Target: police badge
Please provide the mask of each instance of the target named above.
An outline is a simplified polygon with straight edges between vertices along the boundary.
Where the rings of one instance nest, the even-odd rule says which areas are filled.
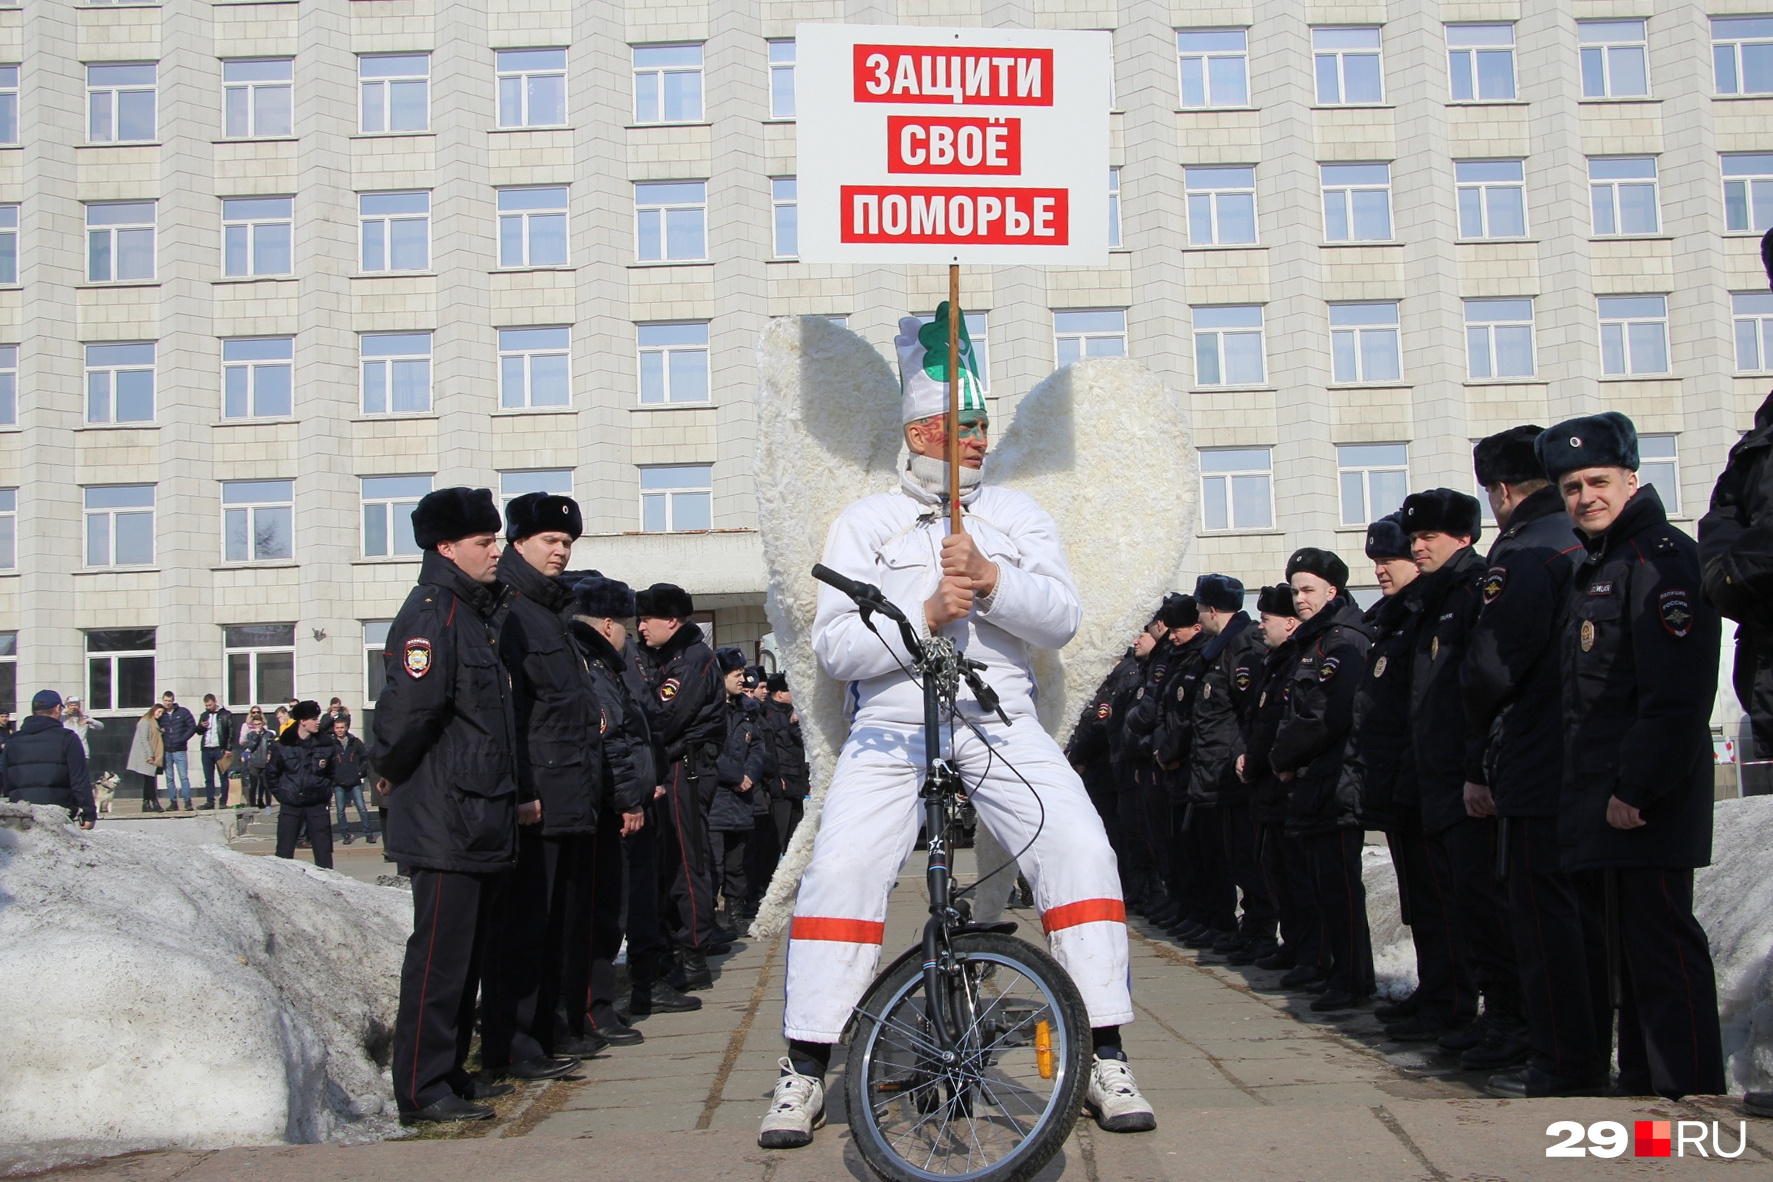
[[[1202,685],[1200,693],[1200,697],[1203,701],[1210,698],[1212,684],[1208,682]],[[1179,691],[1178,700],[1182,699]]]
[[[1241,692],[1247,691],[1252,682],[1252,676],[1248,669],[1240,667],[1235,670],[1233,680],[1235,687]]]
[[[1388,658],[1386,655],[1381,655],[1375,664],[1373,675],[1376,679],[1383,676],[1387,668]]]
[[[1592,620],[1584,620],[1581,625],[1580,632],[1580,651],[1587,652],[1591,650],[1595,642],[1596,630]]]
[[[680,682],[675,677],[667,680],[660,686],[658,693],[662,701],[669,702],[675,698],[680,688]]]
[[[1693,617],[1688,592],[1683,589],[1671,589],[1658,595],[1658,611],[1664,628],[1675,638],[1685,638],[1691,632]]]
[[[423,638],[412,638],[404,644],[403,665],[408,674],[415,679],[421,678],[430,670],[432,663],[432,646],[430,640]]]
[[[1497,600],[1505,589],[1508,571],[1505,567],[1497,566],[1489,569],[1481,583],[1482,602],[1486,607]]]

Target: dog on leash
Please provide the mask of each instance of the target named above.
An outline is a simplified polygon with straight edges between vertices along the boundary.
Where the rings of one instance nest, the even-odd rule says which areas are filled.
[[[107,772],[94,779],[94,793],[98,812],[107,815],[111,813],[117,787],[120,781],[118,775],[113,772]]]

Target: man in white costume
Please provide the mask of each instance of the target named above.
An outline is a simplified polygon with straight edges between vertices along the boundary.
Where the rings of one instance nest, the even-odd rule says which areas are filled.
[[[965,533],[947,533],[946,303],[930,325],[906,317],[898,339],[905,438],[911,454],[898,489],[853,503],[832,523],[823,564],[852,579],[874,584],[926,635],[939,632],[977,662],[1012,726],[984,713],[963,686],[959,709],[984,735],[956,725],[952,756],[981,819],[1029,879],[1052,951],[1077,985],[1089,1015],[1096,1054],[1085,1101],[1104,1130],[1133,1133],[1156,1127],[1128,1067],[1117,1028],[1132,1020],[1125,915],[1114,853],[1081,781],[1036,717],[1031,651],[1064,647],[1079,627],[1081,606],[1053,520],[1024,493],[980,484],[989,426],[968,342],[962,344],[960,442]],[[826,798],[812,858],[801,880],[790,933],[784,1029],[790,1047],[758,1140],[766,1149],[805,1146],[823,1121],[825,1069],[854,1008],[877,971],[890,890],[917,837],[924,763],[922,692],[907,673],[913,662],[894,629],[868,630],[851,600],[830,587],[821,587],[811,643],[822,670],[845,685],[852,725]]]

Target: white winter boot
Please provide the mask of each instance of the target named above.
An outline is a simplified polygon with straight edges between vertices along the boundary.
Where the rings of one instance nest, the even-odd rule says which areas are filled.
[[[1140,1093],[1126,1060],[1097,1055],[1093,1063],[1085,1104],[1104,1131],[1123,1133],[1151,1131],[1156,1127],[1155,1116],[1149,1104]]]
[[[770,1106],[761,1124],[758,1144],[764,1148],[796,1148],[812,1143],[814,1130],[825,1124],[825,1087],[822,1078],[796,1073],[790,1059],[784,1057],[778,1061],[782,1074],[774,1088]]]

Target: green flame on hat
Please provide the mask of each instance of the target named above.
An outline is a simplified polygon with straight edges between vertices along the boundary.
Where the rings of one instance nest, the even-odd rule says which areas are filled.
[[[948,360],[948,320],[951,305],[945,301],[938,306],[932,321],[919,329],[918,340],[924,349],[923,370],[933,381],[946,385],[949,379]],[[960,381],[960,408],[963,413],[969,411],[984,412],[985,406],[982,385],[977,369],[976,357],[963,314],[959,324],[959,348],[961,356]]]

